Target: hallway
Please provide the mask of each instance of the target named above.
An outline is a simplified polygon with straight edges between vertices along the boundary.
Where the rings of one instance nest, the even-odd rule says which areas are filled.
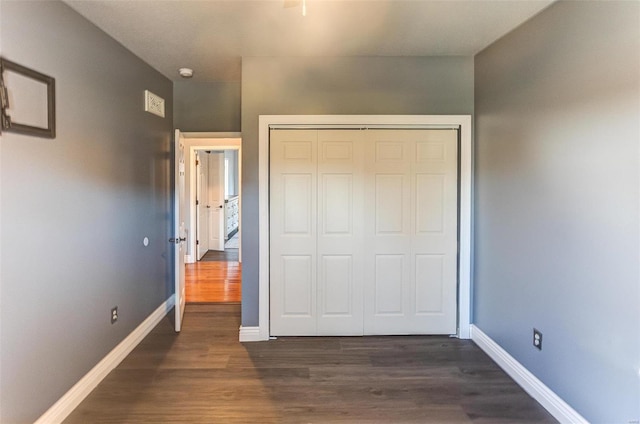
[[[200,261],[185,265],[186,303],[239,303],[241,299],[241,264],[238,260],[238,248],[228,248],[221,252],[211,251],[207,252]]]

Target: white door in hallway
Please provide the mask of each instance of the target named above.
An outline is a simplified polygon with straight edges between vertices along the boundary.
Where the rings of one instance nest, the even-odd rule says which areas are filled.
[[[209,232],[210,236],[208,249],[219,251],[224,251],[225,235],[225,225],[224,221],[225,217],[224,211],[225,199],[224,153],[221,151],[213,151],[208,155],[209,159],[209,191],[210,219]]]
[[[445,334],[456,333],[457,249],[457,158],[458,132],[454,130],[271,130],[270,142],[270,330],[272,335]]]
[[[209,242],[210,238],[209,225],[210,218],[209,217],[211,208],[209,200],[209,178],[208,174],[209,166],[208,154],[205,152],[196,152],[196,213],[197,219],[196,223],[197,233],[197,259],[200,260],[206,254],[209,249]]]
[[[183,136],[179,130],[175,130],[174,149],[174,172],[175,178],[174,211],[174,221],[173,236],[169,241],[174,244],[174,278],[175,304],[174,327],[176,332],[181,331],[183,317],[185,309],[185,269],[186,239],[187,234],[185,226],[185,211],[186,207],[185,184],[185,145]]]

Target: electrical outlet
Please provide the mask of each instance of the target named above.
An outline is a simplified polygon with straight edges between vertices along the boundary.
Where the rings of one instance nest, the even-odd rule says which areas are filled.
[[[533,331],[533,344],[538,350],[542,350],[542,333],[538,330],[534,328]]]
[[[114,324],[118,319],[118,308],[116,305],[115,307],[111,309],[111,324]]]

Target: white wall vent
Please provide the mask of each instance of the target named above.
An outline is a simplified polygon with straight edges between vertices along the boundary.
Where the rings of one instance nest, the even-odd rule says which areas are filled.
[[[157,115],[161,117],[165,117],[165,100],[161,97],[145,89],[145,111]]]

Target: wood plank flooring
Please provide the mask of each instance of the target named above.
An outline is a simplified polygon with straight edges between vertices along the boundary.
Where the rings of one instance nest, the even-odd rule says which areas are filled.
[[[236,261],[201,261],[191,264],[186,265],[185,283],[186,299],[186,303],[196,303],[241,302],[241,265],[237,260],[237,248],[236,251]]]
[[[228,248],[223,251],[218,251],[210,250],[204,255],[200,261],[203,262],[215,261],[218,262],[220,261],[225,262],[238,262],[239,258],[239,249],[235,248]]]
[[[344,337],[282,338],[270,341],[241,344],[237,341],[240,322],[240,305],[187,305],[183,332],[176,335],[168,318],[163,320],[152,332],[78,407],[67,419],[66,423],[399,423],[548,423],[556,421],[470,341],[439,337]]]

